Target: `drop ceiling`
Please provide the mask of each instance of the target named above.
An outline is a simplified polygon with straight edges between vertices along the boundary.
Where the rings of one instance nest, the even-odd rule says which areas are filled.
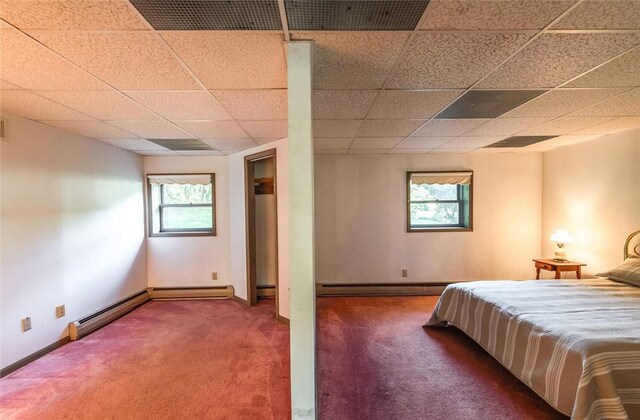
[[[640,1],[634,0],[409,0],[238,0],[234,2],[213,0],[0,0],[0,33],[1,37],[0,98],[2,110],[145,155],[228,155],[287,136],[286,43],[289,39],[315,41],[314,93],[315,143],[316,154],[460,153],[543,151],[630,129],[640,127]]]

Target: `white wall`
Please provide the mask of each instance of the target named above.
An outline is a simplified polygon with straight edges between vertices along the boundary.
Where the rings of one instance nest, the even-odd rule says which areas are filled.
[[[145,156],[144,161],[145,174],[184,173],[215,173],[215,183],[216,236],[154,237],[147,238],[148,250],[148,283],[150,287],[179,287],[224,285],[235,284],[231,276],[229,255],[230,235],[229,223],[228,158],[224,156]],[[217,272],[217,280],[212,280],[212,272]]]
[[[380,156],[317,156],[315,162],[316,281],[322,283],[429,282],[487,279],[522,279],[536,277],[531,259],[540,257],[542,156],[537,153],[503,153],[481,154],[466,154],[384,155]],[[406,171],[442,170],[473,170],[473,232],[442,232],[406,233]],[[408,278],[401,278],[402,268],[408,269]]]
[[[552,256],[556,245],[549,240],[551,234],[558,228],[568,228],[575,242],[566,248],[568,259],[587,263],[583,273],[594,274],[615,267],[622,262],[623,243],[628,234],[640,228],[640,129],[637,129],[546,152],[543,156],[543,212],[542,243],[545,256]]]
[[[6,366],[68,335],[67,324],[146,287],[146,249],[143,219],[143,166],[141,157],[110,145],[71,134],[11,115],[2,115],[6,122],[7,135],[1,144],[1,299],[1,366]],[[32,318],[32,330],[22,333],[20,320],[28,315]],[[66,304],[66,316],[56,320],[55,306]]]

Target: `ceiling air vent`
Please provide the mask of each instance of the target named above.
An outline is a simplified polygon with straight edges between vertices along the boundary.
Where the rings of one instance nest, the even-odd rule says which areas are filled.
[[[519,148],[524,147],[543,141],[553,138],[558,136],[513,136],[508,138],[484,147],[485,148]]]
[[[130,0],[132,4],[155,30],[282,30],[282,27],[277,0],[223,0]]]
[[[210,146],[196,139],[147,139],[150,141],[168,149],[176,151],[204,150],[213,150]]]
[[[296,0],[285,0],[285,6],[290,30],[339,30],[346,31],[369,30],[375,31],[414,30],[418,23],[427,5],[429,0]]]
[[[437,119],[459,119],[482,118],[495,118],[546,92],[546,90],[471,90],[464,94],[449,106],[445,110],[435,117]]]

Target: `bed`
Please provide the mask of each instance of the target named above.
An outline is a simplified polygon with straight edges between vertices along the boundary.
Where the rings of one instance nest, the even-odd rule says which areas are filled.
[[[450,284],[442,294],[426,327],[455,326],[468,335],[518,378],[560,412],[574,419],[640,419],[640,244],[640,230],[630,235],[625,243],[624,262],[621,266],[602,274],[605,278],[582,280],[482,281]]]

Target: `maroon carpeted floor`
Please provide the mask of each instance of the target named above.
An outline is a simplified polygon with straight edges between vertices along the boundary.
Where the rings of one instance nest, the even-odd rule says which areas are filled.
[[[537,419],[565,418],[530,390],[462,332],[453,328],[439,329],[423,329],[422,324],[427,321],[438,297],[373,297],[369,298],[321,298],[317,300],[318,332],[318,386],[319,418],[328,420],[385,419]]]
[[[257,307],[249,308],[233,301],[153,301],[81,340],[67,345],[0,380],[0,418],[22,419],[290,419],[289,364],[289,328],[273,318],[274,300],[261,301]]]

